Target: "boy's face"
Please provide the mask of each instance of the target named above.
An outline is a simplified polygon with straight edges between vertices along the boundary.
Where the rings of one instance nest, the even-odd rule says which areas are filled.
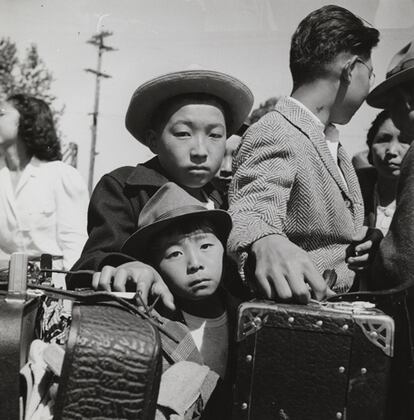
[[[214,234],[199,230],[188,234],[172,234],[160,240],[154,255],[155,267],[163,278],[174,295],[183,299],[194,301],[200,300],[213,295],[217,289],[220,283],[222,274],[224,249],[222,244]]]
[[[355,113],[361,106],[368,94],[373,80],[373,70],[372,63],[370,58],[354,57],[351,64],[350,77],[349,82],[343,95],[339,100],[340,104],[337,108],[336,115],[334,117],[333,122],[340,124],[345,124],[349,122]]]
[[[160,128],[161,132],[153,142],[153,151],[157,153],[162,166],[179,185],[189,188],[200,188],[211,180],[219,168],[224,155],[226,142],[226,128],[225,119],[222,109],[213,103],[190,103],[184,100],[172,110],[164,126]]]

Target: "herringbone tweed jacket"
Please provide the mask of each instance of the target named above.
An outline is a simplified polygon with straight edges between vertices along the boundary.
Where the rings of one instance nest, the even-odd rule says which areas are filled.
[[[338,292],[346,291],[351,287],[355,275],[345,264],[346,250],[353,240],[361,240],[367,230],[363,227],[364,213],[363,202],[357,177],[350,159],[341,145],[338,150],[338,161],[347,185],[343,181],[326,143],[323,131],[311,114],[290,98],[284,97],[279,100],[275,111],[269,113],[263,117],[246,132],[234,162],[234,175],[229,192],[229,211],[233,219],[233,228],[228,243],[229,253],[238,260],[241,276],[246,279],[245,266],[250,245],[262,237],[272,234],[283,235],[303,249],[309,252],[311,258],[321,274],[327,269],[335,269],[338,277],[334,290]]]

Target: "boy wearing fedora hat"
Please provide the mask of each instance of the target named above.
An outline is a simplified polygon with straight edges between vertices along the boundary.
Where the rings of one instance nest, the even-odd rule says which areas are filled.
[[[232,225],[230,215],[224,210],[206,209],[200,202],[174,183],[169,182],[163,185],[148,201],[139,215],[137,231],[128,238],[122,247],[122,252],[154,267],[172,292],[176,303],[176,312],[171,312],[162,305],[156,306],[157,311],[154,316],[161,322],[168,335],[161,333],[164,356],[164,371],[171,365],[179,361],[188,361],[207,366],[211,369],[210,379],[221,378],[219,387],[224,387],[223,391],[227,389],[226,397],[221,396],[219,405],[215,397],[207,409],[209,415],[201,418],[227,418],[223,404],[230,403],[230,368],[229,345],[232,335],[230,326],[234,325],[236,302],[222,287],[224,252],[226,241]],[[188,375],[177,368],[173,383],[169,385],[168,374],[162,379],[159,405],[165,407],[170,396],[174,396],[174,405],[180,397],[186,401],[188,396],[177,392],[181,377],[185,382]]]
[[[414,148],[412,142],[402,163],[397,194],[397,207],[388,233],[382,242],[373,267],[372,288],[388,288],[406,283],[408,287],[413,285],[414,265],[414,212],[413,208],[414,186]],[[394,123],[404,137],[412,141],[414,137],[414,40],[405,46],[392,58],[386,74],[386,79],[371,92],[367,99],[368,104],[377,108],[384,108],[389,110]]]
[[[229,250],[239,263],[240,274],[250,281],[259,294],[268,298],[291,299],[305,303],[313,296],[321,300],[331,293],[329,286],[336,292],[347,292],[353,284],[356,270],[367,264],[371,242],[363,240],[366,230],[363,226],[364,213],[360,187],[350,159],[339,142],[338,133],[333,124],[346,124],[364,101],[373,79],[371,52],[378,42],[379,33],[349,11],[339,6],[328,5],[312,12],[302,20],[292,37],[290,53],[290,65],[293,81],[293,90],[290,97],[280,97],[274,109],[247,130],[235,159],[233,179],[229,191],[229,211],[233,219],[233,229],[229,238]],[[347,251],[360,241],[355,250],[363,255],[354,255],[346,260]]]
[[[91,269],[101,273],[94,277],[93,287],[125,291],[127,281],[131,281],[133,289],[139,282],[145,298],[149,286],[159,287],[166,293],[162,296],[173,306],[170,294],[155,271],[119,251],[126,238],[136,230],[139,213],[150,197],[166,182],[173,181],[185,189],[193,196],[211,208],[222,206],[222,198],[210,182],[220,166],[224,154],[226,139],[240,128],[250,112],[254,98],[248,87],[236,78],[219,72],[206,70],[188,70],[167,74],[153,79],[138,87],[132,96],[126,115],[126,127],[137,140],[149,147],[156,156],[147,162],[134,167],[123,167],[103,176],[96,186],[91,198],[88,214],[88,228],[89,238],[78,261],[72,270]],[[92,286],[89,276],[74,275],[67,278],[69,288]]]

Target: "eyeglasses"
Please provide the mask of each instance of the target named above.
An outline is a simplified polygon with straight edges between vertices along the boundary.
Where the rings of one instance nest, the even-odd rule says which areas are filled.
[[[374,85],[375,81],[375,74],[373,70],[373,67],[368,65],[366,62],[359,58],[357,58],[356,61],[362,64],[368,69],[369,73],[369,80],[371,88]]]

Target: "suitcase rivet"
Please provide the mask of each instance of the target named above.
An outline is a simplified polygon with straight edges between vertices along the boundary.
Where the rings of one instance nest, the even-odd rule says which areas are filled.
[[[248,404],[244,402],[244,403],[241,404],[241,408],[242,410],[246,410],[248,408]]]
[[[337,412],[336,414],[336,418],[338,419],[342,419],[343,416],[341,412]]]
[[[323,321],[322,320],[318,320],[316,323],[317,326],[321,327],[323,325]]]
[[[250,362],[249,363],[251,362],[253,358],[252,355],[247,355],[246,358],[246,362]]]
[[[344,329],[342,330],[346,330],[345,331],[349,329],[349,328],[348,324],[344,324],[342,328]]]
[[[371,333],[370,331],[370,336],[375,339],[378,337],[378,333],[376,331],[372,331]]]
[[[259,327],[261,326],[262,320],[259,316],[256,316],[253,320],[254,326]]]
[[[294,321],[294,317],[289,317],[288,320],[289,323],[293,323]]]
[[[361,374],[364,375],[367,373],[367,369],[365,368],[361,368]]]
[[[339,366],[339,371],[340,373],[344,373],[345,371],[345,367],[341,366],[340,368]]]

